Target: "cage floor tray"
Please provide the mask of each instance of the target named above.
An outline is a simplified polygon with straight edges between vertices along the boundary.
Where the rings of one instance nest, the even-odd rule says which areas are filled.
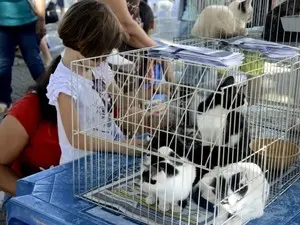
[[[64,165],[47,170],[26,178],[19,180],[17,186],[17,196],[9,201],[8,208],[8,224],[23,224],[38,225],[36,224],[59,225],[100,225],[104,224],[110,225],[114,224],[121,225],[125,225],[142,224],[139,221],[132,219],[114,211],[99,206],[91,202],[78,198],[74,198],[72,176],[73,178],[73,163]],[[283,225],[300,224],[300,181],[298,181],[265,210],[265,215],[258,220],[250,222],[251,225],[263,225],[278,224]],[[90,175],[87,175],[86,179],[91,179]],[[85,168],[82,165],[82,174]],[[83,159],[80,164],[83,165]]]
[[[114,185],[110,185],[106,188],[100,188],[88,193],[83,196],[88,199],[97,202],[101,204],[115,208],[117,210],[122,211],[126,215],[131,216],[136,219],[144,222],[150,225],[158,224],[171,225],[186,225],[190,224],[191,225],[195,224],[202,225],[209,225],[213,224],[213,213],[209,212],[207,215],[205,210],[200,208],[195,204],[189,202],[185,209],[180,213],[172,213],[172,211],[164,212],[159,210],[156,205],[151,205],[151,206],[146,203],[146,199],[147,195],[141,191],[139,183],[140,177],[140,173],[138,172],[129,179],[124,179],[122,183],[122,181],[118,182]]]

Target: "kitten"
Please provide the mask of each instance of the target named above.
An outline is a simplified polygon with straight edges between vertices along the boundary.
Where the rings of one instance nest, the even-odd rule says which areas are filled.
[[[143,191],[149,194],[145,201],[150,205],[155,204],[158,198],[158,207],[162,212],[169,211],[170,207],[174,202],[173,212],[179,212],[186,207],[187,203],[187,199],[191,193],[193,186],[200,180],[196,181],[196,167],[189,163],[185,163],[186,159],[179,157],[175,154],[173,150],[167,147],[162,147],[157,150],[162,155],[158,157],[154,155],[147,155],[142,165],[141,187]],[[181,160],[181,162],[175,161],[168,157],[176,158]]]
[[[197,19],[192,29],[191,34],[194,36],[206,37],[211,38],[229,38],[237,36],[247,35],[246,24],[252,19],[253,9],[251,5],[252,0],[235,0],[228,5],[230,6],[218,5],[212,5],[205,8],[201,13]]]
[[[244,150],[249,148],[250,138],[248,132],[248,124],[244,115],[247,111],[247,105],[248,105],[245,94],[243,92],[243,87],[237,87],[235,84],[234,77],[230,76],[225,78],[223,82],[219,86],[216,91],[207,96],[205,100],[199,103],[197,111],[197,128],[201,135],[202,145],[208,145],[227,146]]]
[[[220,202],[219,208],[219,212],[216,219],[216,224],[223,224],[229,217],[233,216],[229,222],[232,225],[242,225],[249,221],[260,217],[263,215],[265,206],[268,199],[270,186],[266,179],[264,174],[258,165],[251,163],[246,163],[240,162],[238,163],[230,164],[225,167],[216,167],[211,171],[203,176],[200,182],[200,189],[201,197],[205,199],[209,202],[215,204]]]

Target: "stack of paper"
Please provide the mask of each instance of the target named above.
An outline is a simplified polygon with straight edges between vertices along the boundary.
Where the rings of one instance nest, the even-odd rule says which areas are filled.
[[[149,50],[149,55],[153,57],[161,57],[176,58],[194,62],[221,68],[226,68],[235,66],[239,66],[243,63],[244,55],[241,53],[235,53],[227,51],[219,50],[214,50],[209,48],[201,47],[197,47],[185,45],[171,44],[168,45],[164,45],[155,47]]]
[[[289,57],[293,57],[299,54],[299,50],[293,47],[281,44],[250,38],[239,38],[241,39],[229,40],[225,42],[229,44],[230,44],[242,49],[250,51],[258,51],[270,58],[273,59],[281,59]]]

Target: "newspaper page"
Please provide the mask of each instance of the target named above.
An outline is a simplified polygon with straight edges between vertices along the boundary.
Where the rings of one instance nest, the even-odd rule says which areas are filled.
[[[198,206],[190,201],[183,211],[179,213],[172,212],[171,210],[167,212],[163,212],[159,210],[157,205],[148,205],[145,200],[147,196],[147,193],[142,192],[140,188],[139,181],[140,173],[130,179],[123,182],[119,182],[116,184],[104,189],[100,188],[96,190],[92,193],[88,193],[85,197],[97,202],[104,206],[115,209],[121,212],[125,215],[131,218],[136,219],[146,224],[150,224],[179,225],[190,225],[194,224],[201,225],[209,225],[213,224],[213,213],[210,212],[206,213],[206,210]]]

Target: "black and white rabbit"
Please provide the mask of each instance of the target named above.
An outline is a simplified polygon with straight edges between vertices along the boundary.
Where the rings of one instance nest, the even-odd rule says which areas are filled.
[[[200,181],[196,181],[196,167],[190,163],[187,163],[187,160],[182,157],[176,156],[173,150],[167,147],[162,147],[158,149],[159,156],[151,155],[147,155],[142,163],[141,178],[141,187],[143,191],[148,193],[148,197],[146,198],[146,202],[151,205],[155,204],[158,199],[158,207],[162,212],[169,211],[171,206],[173,212],[178,212],[185,208],[187,204],[187,199],[192,191],[193,187]],[[171,159],[170,157],[176,158],[181,160],[181,162],[176,161]]]
[[[248,149],[250,141],[250,138],[248,132],[248,126],[245,114],[247,111],[247,100],[245,95],[243,92],[244,87],[236,87],[233,75],[225,78],[223,82],[219,86],[216,91],[208,95],[208,97],[198,105],[197,114],[197,128],[200,132],[203,145],[212,144],[219,146],[228,146],[234,148],[238,147],[240,149]]]
[[[258,199],[258,207],[263,208],[264,203],[259,200],[257,196],[262,187],[258,185],[256,192],[252,191],[255,185],[251,179],[254,177],[253,173],[256,174],[257,182],[265,183],[267,189],[269,189],[269,185],[264,178],[262,171],[259,166],[253,163],[239,163],[244,158],[239,149],[226,146],[201,146],[201,142],[196,142],[191,148],[187,148],[183,139],[180,135],[160,131],[156,136],[152,138],[151,145],[151,149],[157,149],[161,146],[168,146],[173,149],[175,149],[178,156],[183,157],[194,163],[195,166],[197,164],[201,166],[196,166],[196,175],[192,190],[192,201],[199,206],[209,210],[209,211],[213,212],[215,202],[208,202],[207,192],[212,190],[213,187],[216,183],[217,177],[221,182],[225,183],[229,180],[238,180],[242,182],[247,178],[249,182],[252,182],[247,188],[252,187],[251,191],[249,188],[249,193],[254,198]],[[244,202],[241,202],[235,206],[228,204],[233,202],[231,196],[229,203],[224,205],[222,214],[226,213],[225,220],[226,220],[234,208],[239,206]],[[259,215],[259,211],[252,211],[256,209],[252,207],[240,213],[249,214],[249,218],[253,216]],[[221,168],[221,176],[218,176],[218,168]],[[243,190],[247,189],[241,189],[240,194],[243,194]],[[233,198],[238,198],[238,194],[236,194]],[[223,211],[227,208],[228,212]],[[202,195],[200,195],[200,190],[202,191]],[[231,191],[227,191],[227,193],[232,193]],[[268,191],[265,196],[268,197]],[[232,177],[235,173],[236,177]],[[222,173],[226,174],[223,177]],[[230,178],[230,172],[232,175]]]
[[[177,156],[184,158],[196,165],[196,182],[198,182],[202,176],[209,172],[212,169],[217,166],[225,166],[232,163],[236,163],[244,159],[248,150],[249,149],[242,149],[234,148],[226,146],[208,146],[202,145],[201,141],[197,140],[192,141],[192,139],[184,138],[181,134],[177,134],[175,131],[169,132],[164,131],[160,130],[151,140],[149,146],[150,151],[156,150],[164,146],[166,146],[173,150]]]
[[[231,164],[224,167],[216,167],[211,171],[204,175],[200,182],[200,187],[201,199],[205,199],[209,202],[214,204],[220,202],[218,215],[216,218],[216,224],[223,224],[229,217],[233,216],[228,224],[233,225],[241,225],[249,221],[260,217],[263,215],[265,206],[269,196],[270,186],[265,177],[265,175],[257,164],[240,162]]]

